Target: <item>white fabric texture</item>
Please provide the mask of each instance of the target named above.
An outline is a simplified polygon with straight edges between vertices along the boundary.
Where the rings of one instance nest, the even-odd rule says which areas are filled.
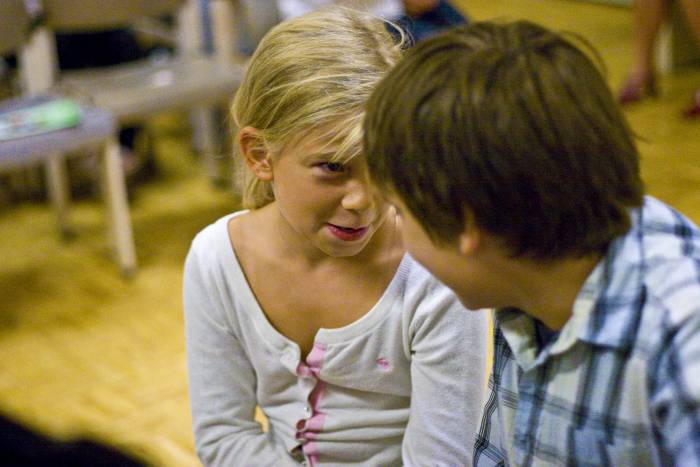
[[[230,218],[244,211],[226,216],[203,230],[194,240],[185,265],[184,294],[191,407],[198,455],[205,466],[292,466],[302,462],[312,465],[452,466],[470,465],[475,434],[482,410],[486,376],[485,362],[488,321],[486,312],[465,310],[449,290],[406,254],[394,278],[376,305],[360,319],[339,329],[320,329],[316,336],[314,349],[303,363],[313,366],[312,354],[319,356],[317,377],[299,374],[300,347],[273,328],[257,302],[231,247],[227,226]],[[258,404],[269,419],[269,430],[266,434],[253,417]],[[297,430],[306,424],[306,431],[299,437]]]
[[[394,19],[404,14],[404,8],[402,0],[276,0],[281,18],[285,20],[316,10],[325,6],[337,4],[357,9],[368,11],[380,17],[387,19]]]

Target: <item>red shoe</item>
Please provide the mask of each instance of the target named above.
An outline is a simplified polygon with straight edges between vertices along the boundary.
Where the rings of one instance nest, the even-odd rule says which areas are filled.
[[[684,117],[689,119],[700,118],[700,89],[697,89],[693,97],[693,104],[683,112]]]
[[[657,91],[655,79],[652,75],[646,80],[630,77],[618,93],[618,102],[622,105],[628,105],[639,101],[646,97],[657,97]]]

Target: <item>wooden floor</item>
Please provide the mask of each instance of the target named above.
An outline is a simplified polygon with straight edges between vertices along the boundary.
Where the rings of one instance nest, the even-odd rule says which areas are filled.
[[[189,149],[185,115],[168,115],[152,124],[158,136],[157,151],[162,177],[137,189],[132,212],[141,270],[133,281],[123,282],[106,255],[101,206],[95,202],[77,202],[73,218],[79,238],[65,245],[56,237],[51,212],[45,205],[27,204],[0,211],[0,409],[37,428],[57,436],[89,435],[138,453],[154,465],[173,466],[196,465],[188,411],[181,303],[181,266],[192,237],[202,227],[237,206],[230,193],[210,189]],[[644,141],[639,143],[643,156],[643,173],[649,192],[668,202],[700,223],[700,122],[685,122],[679,118],[680,109],[686,104],[695,86],[700,86],[700,67],[662,79],[663,98],[640,105],[627,113],[634,128]],[[599,48],[609,67],[610,83],[619,84],[631,59],[630,12],[626,9],[565,0],[462,0],[472,18],[528,18],[552,27],[580,32]]]

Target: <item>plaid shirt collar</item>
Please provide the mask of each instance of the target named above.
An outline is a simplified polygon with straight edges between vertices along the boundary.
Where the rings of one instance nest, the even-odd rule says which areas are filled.
[[[584,283],[574,303],[572,316],[562,329],[556,339],[539,352],[536,342],[534,321],[530,316],[515,308],[496,309],[495,318],[519,365],[523,370],[527,371],[543,363],[549,356],[563,353],[569,349],[579,340],[590,344],[621,349],[630,348],[634,343],[628,331],[630,327],[629,319],[638,319],[645,299],[642,276],[645,265],[643,243],[641,238],[642,210],[638,209],[632,212],[633,225],[627,235],[617,238],[610,246],[604,258],[597,264]],[[629,287],[629,283],[637,283],[637,287]]]

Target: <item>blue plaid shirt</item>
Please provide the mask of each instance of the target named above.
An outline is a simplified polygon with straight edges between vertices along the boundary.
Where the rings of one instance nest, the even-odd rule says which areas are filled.
[[[614,241],[605,256],[588,277],[575,301],[572,316],[558,335],[539,349],[533,319],[519,310],[503,309],[496,311],[494,367],[489,385],[491,389],[475,444],[474,464],[480,466],[504,465],[535,466],[557,465],[604,466],[700,465],[700,230],[682,215],[655,199],[647,196],[643,207],[632,212],[633,226],[626,235]]]

